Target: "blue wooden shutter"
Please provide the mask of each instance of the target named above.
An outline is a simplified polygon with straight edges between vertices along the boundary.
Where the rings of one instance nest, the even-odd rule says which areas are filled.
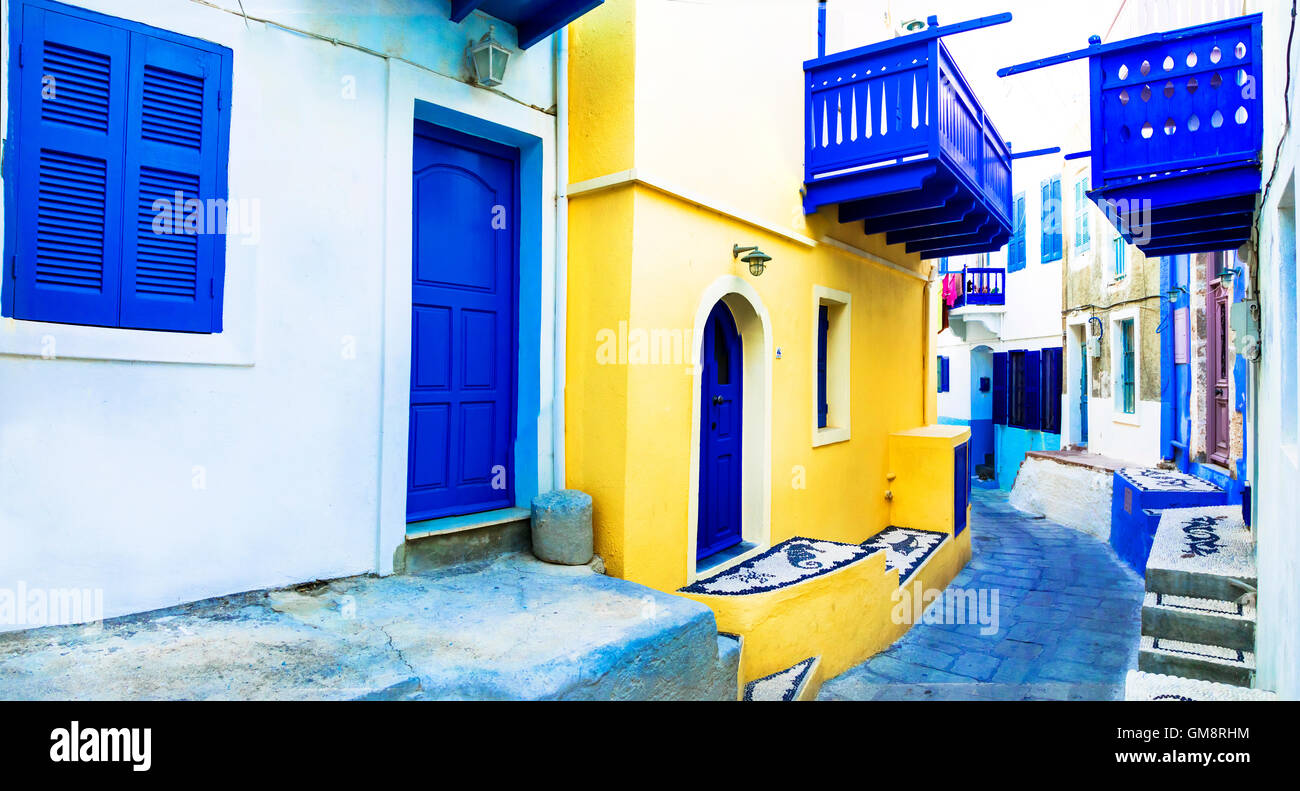
[[[1064,234],[1062,204],[1061,180],[1058,175],[1051,180],[1051,193],[1050,198],[1055,209],[1056,220],[1053,237],[1052,257],[1048,260],[1059,260],[1063,254],[1063,238]]]
[[[125,124],[129,35],[123,30],[35,7],[22,6],[21,66],[18,75],[18,108],[16,191],[17,244],[11,273],[14,278],[13,316],[23,319],[109,326],[117,324],[120,257],[123,131]]]
[[[953,491],[954,509],[954,535],[959,535],[966,527],[967,506],[969,502],[971,478],[969,470],[970,456],[970,442],[966,442],[954,448],[954,487]]]
[[[1040,400],[1040,418],[1041,430],[1054,433],[1060,433],[1060,407],[1062,376],[1062,348],[1057,348],[1042,349]]]
[[[828,415],[827,382],[827,347],[829,326],[828,305],[819,305],[818,326],[817,368],[818,406],[818,427],[823,428],[827,426]]]
[[[1041,352],[1037,350],[1025,351],[1024,358],[1024,374],[1022,382],[1023,390],[1023,427],[1029,430],[1040,430],[1040,422]]]
[[[133,89],[127,121],[126,160],[126,208],[133,215],[124,238],[121,301],[121,327],[207,332],[220,331],[220,313],[213,308],[218,286],[216,259],[226,218],[224,201],[214,204],[213,199],[226,197],[218,185],[219,140],[218,101],[221,59],[215,54],[136,32],[132,41],[130,80]]]
[[[1011,252],[1011,261],[1007,268],[1014,270],[1022,270],[1026,264],[1026,239],[1027,229],[1025,196],[1021,194],[1015,198],[1014,219],[1014,229],[1013,244]]]
[[[1007,423],[1008,371],[1009,358],[1007,352],[996,352],[993,356],[993,381],[992,385],[993,411],[993,423],[1005,425]]]
[[[1040,262],[1049,262],[1052,245],[1050,234],[1050,181],[1044,180],[1040,186]]]

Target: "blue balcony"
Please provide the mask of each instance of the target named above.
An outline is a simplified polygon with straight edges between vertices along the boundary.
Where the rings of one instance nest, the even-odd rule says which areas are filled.
[[[1090,59],[1091,129],[1091,161],[1094,189],[1089,194],[1124,237],[1150,257],[1236,248],[1249,239],[1255,200],[1261,188],[1262,136],[1261,75],[1262,17],[1257,14],[1105,44],[1094,36],[1088,48],[998,71],[1003,76],[1085,57]]]
[[[954,309],[967,306],[1005,306],[1005,268],[974,267],[961,270],[962,293],[952,307]]]
[[[867,234],[885,233],[888,244],[901,244],[924,259],[998,251],[1011,237],[1011,154],[939,37],[1010,20],[1009,14],[964,23],[931,29],[849,51],[805,61],[806,116],[804,212],[812,213],[827,205],[837,204],[839,222],[862,221]]]

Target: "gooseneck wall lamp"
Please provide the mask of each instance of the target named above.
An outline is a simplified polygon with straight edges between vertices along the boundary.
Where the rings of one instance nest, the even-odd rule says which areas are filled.
[[[771,257],[764,253],[756,246],[742,247],[736,243],[733,247],[733,259],[738,258],[747,265],[752,276],[758,277],[762,274]]]

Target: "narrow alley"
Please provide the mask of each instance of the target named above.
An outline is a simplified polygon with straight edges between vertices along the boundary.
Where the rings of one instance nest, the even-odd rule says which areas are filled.
[[[973,558],[946,591],[996,590],[997,616],[993,633],[978,623],[919,623],[887,650],[823,685],[819,700],[911,700],[926,699],[1067,700],[1123,699],[1125,673],[1136,667],[1144,582],[1118,560],[1110,545],[1085,534],[1017,511],[1007,503],[1007,492],[975,488],[972,493],[972,518],[981,528],[973,534]]]

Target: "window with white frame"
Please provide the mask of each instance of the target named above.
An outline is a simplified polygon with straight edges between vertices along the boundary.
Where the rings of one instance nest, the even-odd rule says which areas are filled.
[[[814,447],[848,440],[850,436],[851,298],[850,293],[821,286],[814,286],[813,305],[813,361],[812,370],[814,405],[812,419],[812,443]]]
[[[1090,245],[1090,230],[1088,208],[1088,198],[1089,178],[1085,175],[1076,181],[1074,187],[1074,227],[1073,242],[1076,252],[1086,251]]]

